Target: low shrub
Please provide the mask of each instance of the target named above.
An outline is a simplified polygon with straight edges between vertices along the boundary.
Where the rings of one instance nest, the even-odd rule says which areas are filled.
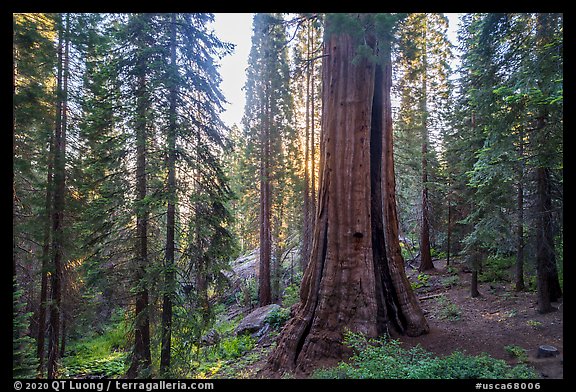
[[[444,259],[447,257],[447,253],[444,251],[439,251],[436,249],[432,247],[433,248],[430,248],[431,257],[433,258],[440,259]]]
[[[510,270],[515,262],[514,257],[509,257],[489,256],[482,267],[482,272],[480,273],[478,278],[479,282],[511,282],[511,274]]]
[[[91,375],[112,378],[120,376],[124,374],[126,370],[127,346],[127,335],[129,329],[125,321],[121,319],[112,326],[106,330],[103,334],[77,342],[73,342],[69,345],[65,355],[62,360],[62,374],[66,377]]]
[[[452,275],[441,279],[441,284],[447,288],[458,285],[460,279],[459,276],[455,275]]]
[[[282,299],[282,306],[286,308],[289,308],[300,301],[299,292],[300,290],[300,286],[296,284],[291,284],[284,289],[284,293]]]
[[[242,356],[247,352],[253,349],[255,345],[255,339],[249,335],[240,335],[226,338],[221,341],[219,345],[219,359],[233,359],[238,358]]]
[[[290,317],[290,309],[288,308],[281,307],[271,311],[269,315],[267,316],[266,320],[270,326],[272,328],[279,331],[282,327]]]
[[[417,277],[417,281],[415,282],[411,282],[411,286],[413,290],[415,290],[422,287],[427,287],[429,286],[428,281],[430,276],[426,274],[420,273]]]
[[[538,378],[538,374],[531,368],[525,365],[510,366],[503,360],[495,359],[484,353],[476,356],[469,356],[457,351],[445,357],[438,357],[418,346],[408,349],[403,348],[399,341],[385,338],[369,339],[360,334],[347,332],[344,339],[344,343],[353,349],[354,353],[349,362],[341,362],[336,367],[318,370],[313,373],[313,378],[336,379],[348,378],[353,379],[375,378],[384,379],[529,379]]]
[[[504,347],[505,351],[520,362],[527,362],[528,360],[528,355],[525,349],[521,347],[513,345],[508,345]]]
[[[438,315],[440,319],[447,319],[453,321],[458,321],[460,318],[461,312],[458,306],[450,301],[451,300],[444,295],[440,295],[442,296],[437,297],[436,301],[440,307]]]

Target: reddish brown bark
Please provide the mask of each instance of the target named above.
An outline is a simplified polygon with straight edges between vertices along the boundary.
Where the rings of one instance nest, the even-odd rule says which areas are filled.
[[[423,66],[421,94],[422,92],[421,103],[422,127],[421,132],[422,142],[421,149],[422,191],[421,202],[422,206],[421,213],[420,242],[419,240],[420,254],[420,262],[419,271],[424,271],[431,270],[435,268],[432,260],[430,246],[428,198],[428,147],[429,141],[427,123],[428,114],[427,107],[427,53],[426,40],[425,40],[423,53],[422,68]]]
[[[260,223],[260,245],[259,268],[259,288],[258,292],[259,300],[259,306],[264,306],[272,303],[271,282],[270,266],[271,262],[271,247],[272,243],[271,220],[271,190],[270,167],[270,122],[271,120],[269,110],[270,104],[268,90],[265,93],[265,103],[263,115],[263,123],[261,131],[261,136],[260,183],[260,213],[259,217]]]
[[[316,159],[315,136],[315,124],[316,120],[315,113],[315,96],[316,92],[315,85],[315,59],[310,59],[310,75],[311,79],[310,86],[310,106],[311,104],[310,113],[310,155],[311,166],[310,173],[310,179],[311,183],[310,190],[310,225],[313,226],[316,213]],[[314,46],[314,29],[310,28],[311,36],[310,40],[312,44],[310,55],[314,56],[317,50]],[[312,234],[312,230],[310,230],[310,234]]]
[[[417,336],[428,331],[428,325],[406,278],[397,235],[398,231],[394,193],[394,180],[392,159],[391,116],[389,96],[391,79],[390,64],[381,67],[365,58],[353,63],[357,48],[348,34],[333,34],[325,43],[325,54],[323,68],[323,112],[319,195],[311,258],[304,275],[300,293],[301,301],[293,317],[281,333],[277,347],[268,360],[271,370],[295,369],[307,372],[314,368],[318,360],[340,359],[348,352],[342,343],[344,329],[374,337],[386,331],[391,327],[399,332]]]

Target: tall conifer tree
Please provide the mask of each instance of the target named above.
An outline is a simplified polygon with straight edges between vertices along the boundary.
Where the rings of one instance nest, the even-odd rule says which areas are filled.
[[[249,140],[251,152],[258,155],[259,190],[260,198],[259,227],[260,239],[259,283],[259,305],[263,306],[271,303],[273,299],[271,280],[271,268],[273,241],[273,216],[278,217],[281,210],[273,208],[282,204],[279,200],[281,174],[286,163],[288,140],[294,140],[294,133],[291,126],[292,104],[289,87],[289,69],[287,59],[287,52],[285,26],[280,15],[266,14],[257,14],[254,18],[253,26],[252,47],[250,54],[246,86],[246,109],[243,121],[245,132]],[[274,245],[278,247],[277,238]]]

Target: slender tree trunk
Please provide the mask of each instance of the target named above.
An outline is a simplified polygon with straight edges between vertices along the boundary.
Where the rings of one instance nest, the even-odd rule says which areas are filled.
[[[167,374],[170,368],[171,357],[172,313],[172,299],[174,295],[175,285],[175,276],[174,272],[175,264],[175,226],[176,204],[176,129],[177,125],[176,108],[178,90],[177,89],[177,76],[178,70],[176,62],[176,21],[175,14],[171,14],[170,25],[170,39],[171,67],[169,97],[170,104],[169,111],[169,122],[167,140],[168,158],[167,156],[168,176],[167,192],[168,196],[167,211],[166,236],[165,263],[165,292],[163,296],[162,321],[162,345],[161,350],[160,373],[163,375]]]
[[[45,345],[46,323],[47,296],[48,294],[48,272],[50,264],[51,217],[52,215],[52,198],[53,176],[53,153],[54,135],[52,134],[50,138],[48,156],[46,189],[45,208],[45,217],[41,263],[41,284],[38,319],[37,352],[37,356],[39,360],[38,370],[41,377],[44,375],[45,359]]]
[[[61,232],[64,236],[64,200],[66,192],[66,184],[65,186],[66,176],[65,166],[66,160],[66,144],[68,105],[68,86],[70,67],[69,68],[70,34],[70,14],[66,13],[66,41],[64,51],[63,89],[62,124],[62,155],[61,170],[63,177],[61,183],[56,186],[60,187],[60,192],[62,199]],[[63,300],[61,295],[60,301],[65,303],[60,305],[61,309],[61,340],[59,357],[62,357],[65,351],[66,335],[66,319],[67,315],[66,296]],[[67,269],[64,265],[60,265],[60,278],[61,293],[65,293],[67,289],[67,284],[65,275]],[[61,245],[63,250],[64,242],[62,239]],[[62,251],[62,264],[64,261]]]
[[[60,352],[59,356],[62,357],[64,356],[66,348],[67,325],[67,321],[65,316],[63,313],[62,318],[61,335]]]
[[[427,67],[428,69],[427,59],[426,26],[423,33],[424,35],[424,44],[422,58],[422,64],[421,109],[422,121],[421,136],[422,140],[421,151],[422,180],[421,213],[420,242],[419,244],[420,250],[420,262],[419,271],[427,271],[435,268],[431,256],[429,232],[428,189],[428,147],[429,141],[427,125],[428,112],[427,109]]]
[[[270,91],[266,88],[261,135],[261,147],[262,151],[260,163],[260,252],[259,275],[259,306],[264,306],[272,303],[271,288],[270,264],[271,262],[271,195],[270,172],[271,167],[270,162],[270,128],[272,119],[270,117]]]
[[[422,145],[422,185],[423,183],[421,202],[422,202],[421,221],[420,239],[419,243],[420,251],[420,262],[419,271],[427,271],[435,268],[432,259],[431,254],[429,234],[429,223],[428,200],[428,188],[426,184],[428,180],[427,171],[427,161],[426,157],[427,151],[427,141],[425,140]]]
[[[472,270],[471,279],[471,285],[470,294],[472,298],[480,296],[480,293],[478,289],[478,274],[481,269],[482,257],[482,253],[477,250],[473,250],[470,256],[470,262]]]
[[[198,302],[198,307],[202,317],[202,330],[207,329],[210,314],[210,310],[208,292],[208,260],[206,256],[206,250],[205,239],[202,234],[201,226],[203,225],[201,218],[207,215],[206,209],[201,201],[197,200],[195,204],[195,221],[194,228],[195,232],[196,248],[200,250],[197,260],[196,271],[196,286]],[[200,129],[196,134],[196,158],[199,163],[201,159],[201,149],[202,143]],[[196,182],[198,195],[202,192],[200,168],[196,171],[197,178]]]
[[[312,235],[316,212],[316,166],[315,131],[315,82],[314,59],[310,63],[310,103],[311,107],[310,114],[310,163],[311,167],[310,172],[310,179],[311,183],[310,190],[310,212],[309,216],[310,238]],[[314,30],[312,27],[311,32],[311,43],[314,44]],[[310,52],[313,57],[315,54],[315,49],[313,45]]]
[[[310,94],[310,74],[311,70],[310,61],[310,22],[308,21],[307,27],[306,68],[306,76],[305,129],[304,164],[304,189],[303,212],[303,230],[302,243],[301,262],[302,270],[304,271],[309,260],[311,248],[311,237],[312,223],[310,180]]]
[[[56,117],[54,139],[54,192],[52,214],[52,268],[50,277],[51,283],[51,301],[50,308],[48,354],[47,376],[50,380],[56,377],[60,351],[59,346],[60,341],[62,268],[63,258],[64,226],[65,180],[66,128],[67,98],[68,61],[69,45],[69,14],[66,14],[65,20],[61,26],[58,50],[57,89]]]
[[[310,261],[303,278],[300,295],[301,301],[294,316],[282,331],[277,347],[269,358],[269,367],[273,370],[281,369],[311,371],[319,359],[337,361],[350,352],[342,343],[344,329],[374,337],[391,327],[399,332],[417,335],[428,331],[428,326],[405,275],[397,235],[397,224],[395,207],[393,167],[387,154],[391,152],[391,111],[389,98],[391,78],[391,66],[389,56],[384,70],[365,58],[353,63],[356,48],[348,34],[332,34],[325,43],[323,87],[322,153],[319,202],[314,229],[313,247]],[[391,233],[396,233],[395,241],[388,242]]]
[[[519,155],[520,159],[518,180],[517,207],[518,216],[517,227],[517,251],[515,269],[515,291],[522,291],[525,289],[524,276],[524,172],[523,153],[524,135],[523,129],[520,129],[519,136]]]
[[[447,205],[448,220],[447,225],[447,260],[446,265],[448,266],[450,265],[451,245],[452,224],[451,223],[452,218],[451,193],[450,187],[451,185],[449,180],[448,184]]]
[[[18,50],[15,44],[16,29],[13,29],[13,65],[12,69],[13,79],[13,97],[17,96],[16,95],[17,88],[16,88],[18,72]],[[16,237],[13,232],[12,240],[13,244],[12,253],[12,258],[13,266],[12,264],[13,286],[13,295],[16,294],[17,288],[17,277],[16,272],[17,256],[17,246]],[[12,223],[14,228],[16,221],[17,214],[16,211],[17,204],[16,185],[13,176],[12,187],[12,193],[13,191],[12,200],[13,204],[12,213]],[[17,122],[16,117],[16,110],[13,110],[12,148],[13,153],[12,156],[15,156],[16,136],[16,126]]]
[[[135,321],[134,334],[135,338],[130,367],[127,372],[127,378],[150,377],[149,371],[151,364],[150,341],[149,294],[145,279],[148,262],[148,230],[149,208],[146,202],[147,190],[147,176],[146,172],[147,160],[146,154],[147,134],[147,112],[149,104],[146,89],[146,73],[147,67],[145,58],[141,56],[138,60],[137,72],[136,103],[136,119],[135,123],[136,143],[136,253],[134,272],[134,280],[137,289],[135,303]]]
[[[197,256],[195,281],[196,287],[197,303],[197,307],[200,312],[202,319],[202,330],[206,329],[210,315],[210,311],[208,293],[207,261],[204,252],[203,239],[201,234],[199,217],[197,216],[196,221],[197,222],[194,226],[195,234],[196,246],[200,251],[202,253]],[[198,215],[202,214],[202,207],[200,202],[197,202],[195,210],[197,215]]]
[[[478,297],[480,294],[478,290],[478,270],[477,268],[473,268],[471,278],[471,297],[474,298]]]
[[[283,218],[283,206],[280,202],[274,217],[274,240],[276,245],[274,249],[275,256],[272,264],[271,277],[271,294],[272,302],[277,303],[280,298],[281,284],[281,269],[282,255],[285,250],[285,247],[281,246],[282,226]]]

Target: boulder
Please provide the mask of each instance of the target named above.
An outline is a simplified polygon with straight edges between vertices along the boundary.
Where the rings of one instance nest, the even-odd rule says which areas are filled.
[[[243,318],[235,330],[236,335],[246,334],[244,333],[256,334],[268,325],[266,320],[269,315],[280,308],[280,306],[276,304],[271,304],[256,309]]]
[[[556,347],[549,345],[540,345],[538,349],[537,354],[537,358],[545,358],[554,357],[558,355],[559,353],[558,349]]]
[[[201,345],[205,347],[208,346],[212,346],[217,345],[220,341],[221,338],[218,332],[214,329],[212,329],[205,335],[201,337]]]

